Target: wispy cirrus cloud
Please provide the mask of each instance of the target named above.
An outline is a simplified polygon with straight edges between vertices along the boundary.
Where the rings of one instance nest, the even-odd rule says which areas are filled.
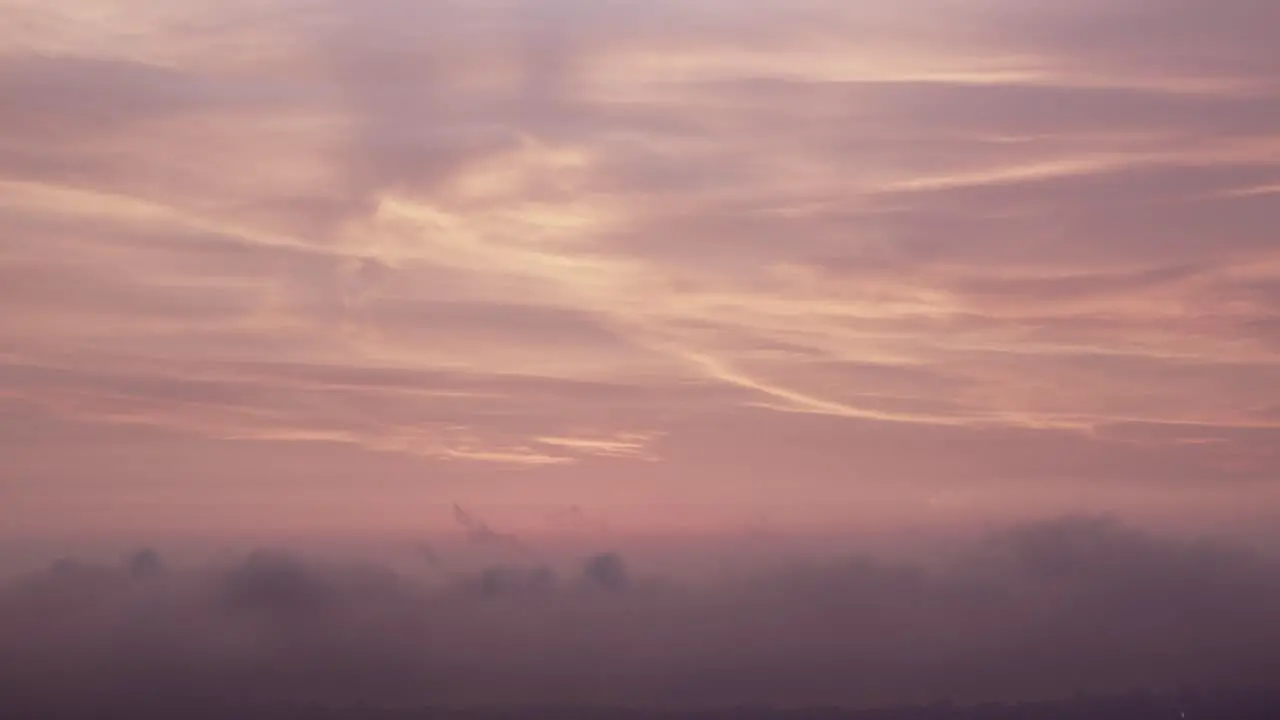
[[[0,223],[0,300],[15,311],[0,317],[1,392],[77,422],[139,423],[215,440],[334,443],[418,459],[559,468],[577,493],[584,464],[651,459],[678,476],[693,469],[681,447],[704,447],[713,485],[760,466],[709,428],[745,423],[764,438],[823,422],[833,457],[860,432],[908,433],[960,457],[989,458],[977,436],[1025,433],[1047,438],[1047,458],[1082,453],[1130,473],[1160,464],[1114,460],[1121,428],[1151,428],[1150,440],[1194,455],[1205,481],[1221,466],[1259,478],[1272,475],[1278,325],[1273,302],[1280,269],[1271,189],[1280,177],[1279,95],[1269,2],[965,3],[792,2],[608,5],[554,0],[463,5],[382,0],[356,5],[309,0],[159,5],[118,0],[43,5],[12,0],[0,6]],[[870,457],[881,480],[934,476],[902,458]]]

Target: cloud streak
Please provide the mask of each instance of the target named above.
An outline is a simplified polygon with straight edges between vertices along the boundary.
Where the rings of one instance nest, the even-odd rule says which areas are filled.
[[[1275,479],[1279,259],[1273,191],[1280,176],[1280,96],[1269,29],[1280,17],[1264,0],[1073,2],[822,2],[592,4],[567,0],[505,0],[469,5],[376,0],[355,5],[316,0],[187,4],[162,9],[130,0],[81,0],[52,8],[11,0],[0,14],[0,225],[0,303],[17,310],[0,317],[0,395],[11,408],[38,408],[66,426],[138,426],[253,456],[263,447],[331,446],[418,463],[402,480],[491,473],[513,504],[538,503],[537,491],[506,486],[506,469],[539,477],[548,502],[598,504],[624,483],[648,503],[682,501],[673,478],[690,476],[762,508],[784,486],[759,468],[813,463],[859,444],[875,490],[946,481],[861,438],[914,432],[924,455],[944,453],[1013,488],[1064,479],[1056,470],[1011,476],[980,437],[1034,437],[1048,467],[1089,464],[1097,476],[1132,484],[1163,475],[1157,446],[1183,457],[1203,487],[1225,475]],[[803,427],[828,440],[806,454],[760,463],[745,439],[793,436]],[[818,498],[842,496],[827,465],[809,481]],[[57,458],[34,458],[15,471],[29,488]],[[91,483],[88,462],[59,479],[68,492]],[[1139,427],[1151,456],[1120,463]],[[736,441],[716,434],[727,426],[747,428]]]

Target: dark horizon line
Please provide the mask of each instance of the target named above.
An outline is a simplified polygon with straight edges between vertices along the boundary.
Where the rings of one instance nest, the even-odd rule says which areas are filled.
[[[37,703],[0,704],[0,715],[9,720],[63,720],[170,717],[175,713],[192,720],[236,719],[241,720],[503,720],[529,719],[602,720],[610,718],[669,720],[721,720],[743,718],[774,720],[973,720],[1012,718],[1072,718],[1141,720],[1145,718],[1217,718],[1243,720],[1280,718],[1280,688],[1191,689],[1168,692],[1142,690],[1093,694],[1058,699],[961,701],[943,699],[864,707],[816,703],[785,706],[781,703],[718,704],[687,708],[565,703],[498,704],[467,706],[397,705],[372,702],[338,705],[315,702],[275,702],[241,703],[191,698],[95,703],[93,707],[75,706],[74,701],[54,707]]]

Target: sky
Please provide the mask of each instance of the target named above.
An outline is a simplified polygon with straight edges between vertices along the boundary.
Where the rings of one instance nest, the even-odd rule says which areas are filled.
[[[1280,508],[1280,90],[1279,6],[1271,0],[649,0],[361,0],[0,0],[0,537],[362,535],[459,532],[460,510],[522,535],[609,528],[661,537],[749,532],[909,532],[1085,513],[1226,532],[1267,524]]]
[[[227,700],[528,705],[883,704],[1274,683],[1280,650],[1280,186],[1280,4],[1259,0],[0,0],[0,667],[0,706]]]

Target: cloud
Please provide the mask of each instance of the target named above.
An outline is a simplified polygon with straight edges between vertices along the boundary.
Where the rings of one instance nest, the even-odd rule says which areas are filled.
[[[56,438],[24,449],[23,481],[76,495],[99,482],[93,447],[128,433],[155,455],[198,457],[200,452],[391,455],[405,494],[479,475],[517,469],[543,485],[502,486],[515,502],[601,502],[621,492],[639,504],[729,495],[760,506],[789,489],[790,467],[822,465],[810,488],[826,499],[845,497],[843,447],[858,446],[859,481],[887,493],[944,478],[946,461],[1031,495],[1045,482],[1174,476],[1209,489],[1223,476],[1273,477],[1277,360],[1275,204],[1268,193],[1280,177],[1272,4],[1262,0],[904,2],[590,3],[567,0],[417,3],[402,0],[190,2],[163,8],[132,0],[80,1],[49,8],[23,0],[0,10],[0,192],[0,303],[21,310],[0,316],[0,391],[11,415],[36,408],[75,453],[55,453]],[[296,496],[245,461],[243,465],[281,504]],[[117,458],[111,485],[142,472]],[[335,470],[314,465],[298,476],[332,478]],[[804,453],[767,441],[791,436]]]
[[[453,507],[454,518],[457,522],[467,533],[468,541],[478,545],[487,545],[515,550],[522,554],[527,554],[531,552],[529,547],[515,534],[496,531],[486,522],[455,503]]]
[[[200,568],[172,566],[145,552],[116,567],[60,562],[48,570],[7,581],[0,596],[6,672],[0,694],[8,707],[85,703],[142,707],[217,697],[253,702],[464,704],[604,703],[676,706],[772,702],[873,704],[922,698],[997,699],[1069,695],[1081,690],[1103,692],[1273,683],[1280,633],[1272,609],[1280,597],[1280,571],[1273,559],[1224,545],[1150,535],[1103,518],[1070,518],[1010,529],[926,563],[862,556],[794,558],[783,565],[761,564],[742,574],[688,578],[628,577],[622,557],[608,552],[586,559],[579,579],[561,579],[549,567],[493,566],[435,584],[374,566],[337,566],[261,551],[230,564]]]
[[[584,578],[604,589],[617,591],[626,589],[630,584],[630,579],[625,563],[620,555],[611,552],[596,555],[588,558],[583,567]]]

